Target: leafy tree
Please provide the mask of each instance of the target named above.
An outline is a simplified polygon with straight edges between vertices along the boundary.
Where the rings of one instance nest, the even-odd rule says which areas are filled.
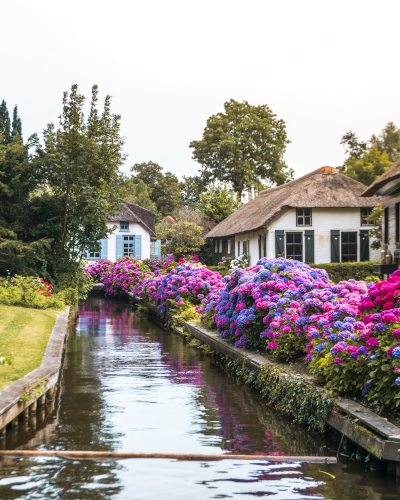
[[[189,177],[183,176],[183,180],[179,184],[181,195],[182,204],[185,206],[194,206],[198,203],[200,199],[200,195],[206,190],[206,185],[203,179],[199,176],[190,176]]]
[[[342,137],[341,142],[346,148],[346,154],[355,159],[355,160],[359,160],[367,149],[367,143],[359,141],[359,140],[356,136],[356,134],[351,131],[349,131]]]
[[[346,160],[344,166],[338,169],[350,177],[359,181],[368,186],[373,182],[389,168],[392,163],[389,159],[387,153],[379,151],[377,147],[372,147],[364,152],[359,158],[352,156]]]
[[[371,145],[377,147],[380,152],[386,152],[390,161],[393,162],[400,158],[400,129],[397,129],[393,122],[389,122],[383,129],[378,136],[372,135],[370,141]]]
[[[5,145],[9,144],[11,140],[10,118],[6,102],[3,100],[0,106],[0,132],[2,135],[2,143]]]
[[[180,257],[184,255],[192,255],[198,252],[201,246],[205,243],[205,239],[202,235],[203,231],[202,227],[192,222],[180,221],[171,226],[169,230],[168,237],[165,247],[165,253],[174,253],[175,257]]]
[[[137,178],[133,176],[123,176],[121,180],[121,197],[124,202],[131,202],[157,213],[157,207],[155,203],[151,200],[151,195],[150,190],[146,184],[142,180]]]
[[[21,119],[18,113],[17,105],[15,105],[13,112],[12,132],[11,135],[14,136],[18,134],[22,141],[22,124]]]
[[[215,221],[219,223],[242,206],[239,196],[235,191],[228,189],[226,185],[216,184],[218,185],[212,185],[208,188],[207,192],[200,195],[200,200],[197,207],[205,214],[208,220]]]
[[[112,214],[122,206],[119,194],[120,177],[119,169],[125,158],[122,152],[124,142],[120,135],[120,116],[111,113],[110,107],[111,97],[106,96],[103,111],[100,116],[97,108],[98,90],[96,84],[92,89],[92,100],[89,114],[86,121],[83,111],[85,97],[78,93],[78,85],[73,85],[70,93],[64,92],[63,107],[58,130],[50,123],[44,131],[44,147],[37,143],[36,154],[44,179],[42,186],[31,198],[31,210],[26,214],[25,227],[31,228],[31,233],[37,238],[41,235],[46,235],[53,239],[47,261],[50,273],[60,280],[62,276],[75,274],[80,258],[87,250],[99,250],[97,241],[107,236],[110,231],[107,227],[107,214]]]
[[[173,214],[176,209],[180,206],[180,198],[179,183],[176,175],[169,172],[164,173],[162,167],[156,163],[149,161],[151,162],[136,164],[130,170],[134,172],[136,179],[143,181],[148,187],[150,191],[150,199],[156,204],[157,210],[163,217]]]
[[[374,207],[371,213],[367,218],[368,222],[373,222],[374,226],[369,229],[369,236],[375,240],[370,243],[371,248],[376,249],[381,248],[382,236],[382,206],[380,203],[378,206]]]
[[[29,148],[35,145],[35,137],[27,145],[23,145],[20,136],[14,136],[9,144],[4,145],[3,136],[0,132],[0,269],[0,274],[5,275],[8,271],[13,274],[32,274],[32,270],[44,265],[51,240],[45,235],[34,238],[24,223],[25,216],[30,210],[30,196],[40,181],[40,170],[29,152]]]
[[[292,170],[288,169],[283,160],[283,155],[289,142],[287,138],[285,122],[277,118],[267,105],[253,106],[246,101],[240,103],[232,99],[224,104],[225,113],[219,113],[209,118],[201,140],[191,142],[189,147],[193,149],[193,158],[202,165],[202,177],[207,184],[212,181],[228,182],[232,184],[234,190],[241,196],[243,189],[256,181],[264,180],[274,184],[280,185],[292,178]]]

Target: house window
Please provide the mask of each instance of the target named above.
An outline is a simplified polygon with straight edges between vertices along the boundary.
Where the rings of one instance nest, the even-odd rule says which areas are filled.
[[[384,243],[387,244],[389,243],[389,209],[387,206],[384,210],[384,235],[383,233],[384,239]]]
[[[373,209],[371,208],[361,208],[361,225],[364,226],[372,226],[373,224],[373,222],[368,221],[367,218],[371,213]]]
[[[240,254],[240,241],[238,241],[238,257]]]
[[[124,236],[123,239],[123,256],[127,256],[134,257],[134,236]]]
[[[215,239],[214,252],[214,253],[218,253],[218,241],[219,240]]]
[[[302,240],[303,234],[299,232],[294,233],[286,233],[286,258],[288,259],[290,258],[296,260],[302,261],[303,257],[302,248]]]
[[[221,238],[219,241],[219,253],[222,253],[222,247],[223,241]]]
[[[100,259],[100,252],[90,252],[89,257],[91,258]]]
[[[341,262],[357,262],[357,232],[341,232],[341,243],[342,257]]]
[[[299,226],[311,226],[312,224],[312,209],[310,208],[297,208],[296,211],[296,225]]]
[[[231,252],[231,240],[228,240],[227,245],[227,254],[229,254],[230,256]]]
[[[129,222],[127,221],[123,221],[125,222],[120,222],[120,231],[123,232],[128,232],[129,230]]]

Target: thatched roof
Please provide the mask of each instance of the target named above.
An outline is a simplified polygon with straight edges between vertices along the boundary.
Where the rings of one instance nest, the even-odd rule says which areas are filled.
[[[243,206],[219,224],[208,233],[206,237],[225,237],[257,230],[267,228],[290,208],[341,208],[374,207],[381,202],[380,197],[363,198],[359,197],[365,188],[363,184],[351,178],[340,173],[332,167],[322,167],[300,178],[283,185],[260,192],[258,196]]]
[[[391,183],[400,177],[400,160],[398,160],[385,172],[368,187],[362,194],[363,197],[369,197],[375,194],[387,194],[390,192],[392,185],[388,186],[389,183]],[[393,186],[398,185],[400,182],[393,182]],[[381,189],[384,185],[386,189]],[[380,189],[382,192],[377,193]]]
[[[126,203],[123,207],[121,211],[116,212],[113,216],[109,216],[108,219],[111,222],[135,222],[142,226],[150,235],[152,240],[156,238],[155,225],[155,220],[156,214],[151,211],[144,208],[138,205],[131,203]]]

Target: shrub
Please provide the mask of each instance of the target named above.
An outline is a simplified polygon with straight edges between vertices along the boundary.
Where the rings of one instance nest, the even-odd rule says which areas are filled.
[[[328,286],[328,277],[326,272],[322,270],[315,270],[298,261],[287,260],[283,258],[273,259],[262,258],[255,266],[244,269],[237,269],[230,276],[224,290],[219,290],[207,297],[199,311],[203,314],[202,319],[210,326],[212,317],[221,336],[236,339],[235,347],[265,348],[274,356],[288,360],[293,359],[305,352],[305,334],[295,323],[299,316],[301,304],[300,300],[305,293],[315,288],[320,288]]]
[[[366,262],[356,262],[338,263],[316,264],[312,264],[310,267],[327,270],[330,280],[337,283],[351,279],[360,280],[364,280],[368,277],[373,274],[373,265],[379,263],[379,261],[370,261]]]
[[[30,277],[25,277],[17,275],[13,277],[2,278],[0,281],[0,304],[28,307],[39,309],[45,309],[49,308],[56,309],[62,309],[64,306],[64,299],[58,294],[52,294],[52,285],[44,281],[40,278]]]

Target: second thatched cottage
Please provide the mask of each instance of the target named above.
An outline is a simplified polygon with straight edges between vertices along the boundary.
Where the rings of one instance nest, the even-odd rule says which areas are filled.
[[[349,262],[376,260],[380,258],[380,251],[371,249],[369,238],[369,223],[366,218],[374,207],[380,203],[380,197],[360,197],[365,188],[363,184],[340,173],[333,167],[322,167],[298,179],[278,187],[265,190],[215,227],[208,233],[207,237],[213,238],[214,264],[218,263],[225,256],[237,256],[245,252],[249,254],[251,266],[255,264],[259,258],[283,256],[309,263]]]

